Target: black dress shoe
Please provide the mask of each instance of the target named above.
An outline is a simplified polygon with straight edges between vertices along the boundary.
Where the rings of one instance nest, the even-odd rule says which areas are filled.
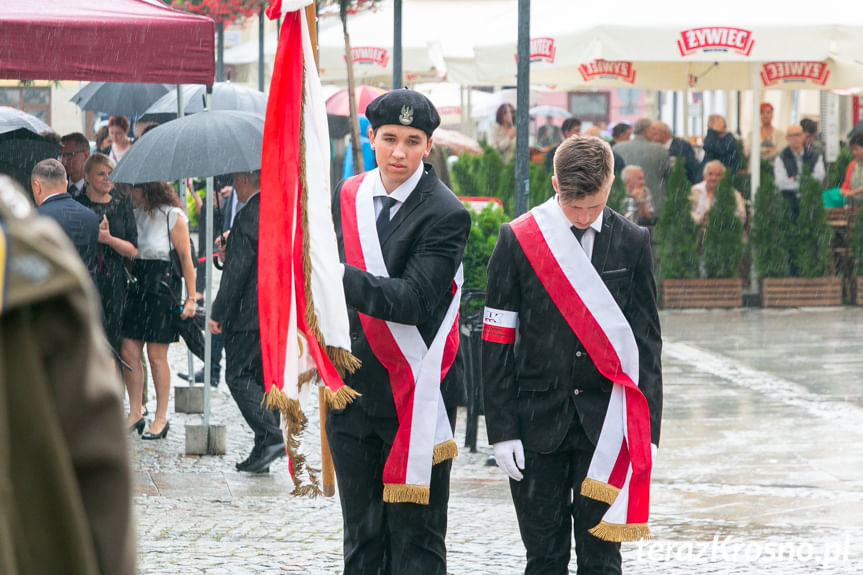
[[[256,473],[267,472],[271,463],[272,463],[277,459],[285,455],[285,450],[283,442],[265,447],[259,457],[250,460],[244,470],[249,472]]]
[[[149,430],[141,436],[142,439],[147,440],[151,440],[164,439],[167,435],[170,426],[170,422],[166,422],[165,426],[163,428],[159,433],[155,434],[151,433]]]
[[[139,435],[141,435],[146,424],[146,421],[144,417],[141,417],[140,419],[130,426],[129,425],[128,431],[131,432],[135,429]]]

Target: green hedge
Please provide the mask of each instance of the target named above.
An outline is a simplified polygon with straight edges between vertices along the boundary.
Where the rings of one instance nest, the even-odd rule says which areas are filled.
[[[707,220],[703,242],[703,260],[705,273],[708,278],[731,278],[737,276],[739,268],[743,255],[743,224],[736,215],[736,198],[732,184],[734,175],[727,169],[717,188],[713,204],[707,215]]]
[[[697,227],[690,214],[690,193],[691,185],[685,174],[685,162],[676,162],[666,187],[666,199],[663,211],[657,223],[656,232],[659,253],[658,276],[663,279],[684,279],[696,277],[698,269],[697,238]]]

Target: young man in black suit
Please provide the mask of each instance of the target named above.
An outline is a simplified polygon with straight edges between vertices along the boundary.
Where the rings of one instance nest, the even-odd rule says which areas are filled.
[[[619,542],[646,533],[651,444],[658,444],[662,397],[660,354],[661,344],[648,232],[605,206],[614,177],[611,147],[596,137],[572,137],[560,145],[554,160],[554,197],[502,228],[489,264],[482,356],[486,425],[497,463],[508,474],[522,538],[527,551],[526,574],[567,574],[574,530],[579,575],[620,572]],[[620,463],[609,469],[607,461]]]
[[[254,433],[254,446],[247,459],[236,464],[237,471],[268,472],[270,464],[285,453],[278,413],[264,408],[263,370],[258,309],[258,238],[260,171],[233,174],[237,198],[246,204],[236,215],[227,243],[224,266],[218,293],[214,301],[209,322],[209,331],[214,334],[224,333],[226,358],[226,382],[245,420]]]
[[[96,214],[73,199],[67,190],[67,177],[65,169],[59,160],[47,159],[41,161],[34,166],[31,176],[31,186],[38,214],[55,219],[73,243],[92,277],[95,277],[99,228],[99,221]]]
[[[432,145],[431,135],[441,120],[432,104],[421,94],[407,89],[392,91],[375,99],[365,111],[370,123],[369,137],[379,168],[340,182],[335,191],[332,206],[340,253],[344,266],[343,284],[349,311],[353,354],[363,365],[344,382],[362,395],[342,410],[331,410],[326,425],[338,483],[344,522],[344,574],[446,574],[445,540],[451,459],[457,452],[451,436],[460,371],[454,361],[458,338],[456,317],[460,280],[460,266],[470,227],[470,216],[458,198],[439,181],[432,166],[423,162]]]

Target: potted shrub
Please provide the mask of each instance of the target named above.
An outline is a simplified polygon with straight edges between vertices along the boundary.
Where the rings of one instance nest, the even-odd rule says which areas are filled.
[[[656,225],[657,259],[657,275],[660,279],[662,288],[661,300],[663,307],[692,307],[699,304],[700,300],[693,298],[693,290],[699,282],[695,279],[698,271],[697,237],[698,229],[690,214],[690,184],[686,177],[684,162],[675,162],[674,166],[666,187],[666,199],[663,211]]]
[[[852,252],[856,261],[856,271],[857,275],[856,282],[856,296],[855,300],[857,305],[863,305],[863,218],[861,218],[858,211],[851,238],[851,246]]]
[[[702,261],[706,278],[702,283],[703,289],[700,295],[711,307],[740,307],[742,303],[742,281],[739,276],[740,266],[744,251],[743,240],[743,225],[736,213],[737,203],[735,191],[733,187],[733,173],[727,169],[725,174],[718,185],[711,208],[707,215],[707,221],[702,246]]]
[[[823,187],[814,180],[808,167],[804,167],[800,182],[800,214],[795,224],[790,224],[790,217],[785,224],[785,246],[789,247],[788,259],[791,264],[791,269],[796,269],[799,277],[765,277],[762,281],[762,306],[770,307],[841,305],[842,301],[841,280],[838,276],[828,276],[829,271],[830,243],[833,233],[827,222],[822,199]],[[764,246],[757,246],[755,250],[759,250]]]

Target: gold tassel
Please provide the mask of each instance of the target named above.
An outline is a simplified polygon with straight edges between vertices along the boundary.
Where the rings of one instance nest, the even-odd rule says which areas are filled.
[[[350,373],[354,373],[361,365],[361,361],[348,351],[342,348],[327,345],[325,349],[328,356],[341,375],[343,376],[345,372]]]
[[[383,497],[383,501],[391,503],[413,503],[417,504],[428,505],[430,489],[429,486],[423,485],[397,484],[384,484]]]
[[[334,409],[343,409],[357,397],[361,397],[361,394],[352,388],[346,385],[344,385],[335,392],[334,392],[324,385],[326,399],[329,406]]]
[[[455,458],[458,454],[458,448],[456,442],[453,440],[449,440],[434,446],[433,455],[433,466],[446,460]]]
[[[305,385],[316,378],[318,374],[317,369],[314,367],[298,375],[298,389],[301,389]]]
[[[596,500],[606,503],[610,505],[615,501],[621,489],[608,484],[588,477],[589,478],[585,478],[581,486],[581,495]]]
[[[263,399],[263,405],[269,410],[277,410],[281,412],[288,408],[289,402],[291,401],[284,392],[283,390],[275,386],[273,386]]]
[[[647,523],[618,525],[601,521],[598,525],[590,529],[589,532],[598,538],[605,541],[620,542],[625,542],[636,541],[645,538],[649,538],[650,532]]]

